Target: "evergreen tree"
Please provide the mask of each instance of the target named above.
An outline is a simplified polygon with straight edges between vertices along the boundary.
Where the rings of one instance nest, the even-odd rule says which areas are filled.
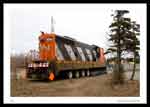
[[[126,39],[127,44],[126,42],[127,46],[126,44],[127,47],[126,48],[129,52],[133,52],[134,57],[133,60],[134,62],[133,71],[130,79],[133,80],[135,73],[136,64],[137,60],[137,56],[139,56],[139,51],[140,47],[139,49],[140,42],[138,38],[136,37],[140,35],[140,26],[138,23],[137,25],[135,21],[134,21],[132,22],[131,23],[132,27],[131,25],[131,30],[129,31],[129,35]]]
[[[121,61],[122,57],[120,56],[124,53],[122,52],[133,52],[134,54],[134,65],[133,72],[131,78],[132,79],[133,79],[135,72],[136,63],[135,60],[138,53],[139,47],[138,48],[139,42],[137,35],[139,35],[139,24],[136,24],[136,22],[131,22],[131,19],[129,18],[124,17],[125,13],[126,14],[130,12],[127,10],[116,10],[114,14],[112,15],[113,17],[113,21],[109,27],[110,29],[109,40],[110,42],[111,40],[112,44],[108,49],[106,53],[113,53],[115,52],[117,56],[116,57],[116,65],[115,69],[117,73],[118,77],[117,77],[119,81],[118,82],[120,81],[121,73],[121,72],[123,69],[121,65]]]
[[[112,52],[116,52],[117,54],[117,63],[119,67],[121,63],[121,55],[123,51],[126,51],[126,42],[127,44],[125,37],[128,36],[128,32],[131,28],[131,25],[130,18],[126,18],[122,16],[125,16],[123,15],[130,12],[126,10],[117,10],[116,10],[114,15],[113,13],[113,21],[109,27],[110,27],[111,33],[109,36],[110,36],[109,41],[112,41],[113,45],[109,47],[111,48],[107,49]],[[120,72],[120,67],[118,69]]]

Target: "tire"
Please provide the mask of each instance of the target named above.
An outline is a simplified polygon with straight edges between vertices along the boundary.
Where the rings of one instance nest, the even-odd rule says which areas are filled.
[[[73,78],[73,73],[70,71],[68,74],[68,78],[71,79]]]
[[[87,77],[88,76],[90,76],[90,71],[88,69],[86,72]]]
[[[79,72],[77,70],[75,73],[75,78],[79,78]]]
[[[82,77],[85,77],[85,71],[82,71],[81,74]]]

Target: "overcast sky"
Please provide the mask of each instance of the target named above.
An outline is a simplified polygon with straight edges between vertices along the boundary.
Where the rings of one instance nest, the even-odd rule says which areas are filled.
[[[4,17],[5,22],[7,21],[8,26],[7,26],[10,36],[10,41],[11,53],[17,53],[26,52],[30,50],[30,49],[34,49],[38,50],[38,38],[40,34],[40,31],[43,31],[49,33],[51,32],[51,16],[53,16],[55,21],[55,33],[64,36],[69,36],[78,40],[79,41],[89,44],[94,44],[104,48],[106,50],[107,46],[108,48],[108,43],[106,38],[107,34],[106,32],[109,32],[108,26],[109,26],[112,20],[111,14],[112,14],[114,10],[119,9],[126,9],[130,11],[130,12],[127,16],[131,17],[131,18],[139,23],[141,28],[141,32],[146,30],[146,4],[5,4],[4,7],[4,11],[7,17],[7,18]],[[144,33],[143,36],[145,36]]]

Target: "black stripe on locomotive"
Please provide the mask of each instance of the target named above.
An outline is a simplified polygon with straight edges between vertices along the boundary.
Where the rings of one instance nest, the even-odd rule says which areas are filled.
[[[89,45],[78,41],[74,39],[68,38],[70,37],[56,35],[56,43],[62,54],[64,58],[64,60],[68,61],[72,61],[72,59],[67,51],[67,50],[64,45],[66,44],[67,45],[71,46],[71,47],[76,58],[76,60],[82,61],[82,59],[81,55],[77,49],[77,47],[80,47],[82,50],[85,57],[85,61],[90,61],[89,56],[87,54],[86,49],[88,49],[91,53],[92,57],[92,61],[97,61],[95,60],[99,59],[100,55],[100,51],[99,48],[101,48],[95,45]],[[96,53],[96,58],[94,55],[93,51],[97,52]]]

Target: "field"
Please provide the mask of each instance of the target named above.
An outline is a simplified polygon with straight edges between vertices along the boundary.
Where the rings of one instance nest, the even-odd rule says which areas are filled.
[[[82,96],[86,97],[91,96],[97,96],[101,97],[110,96],[139,96],[140,88],[139,89],[140,83],[139,85],[139,80],[134,80],[132,81],[126,80],[124,85],[117,85],[113,86],[111,83],[112,75],[111,73],[106,74],[92,77],[84,77],[77,79],[72,79],[58,80],[46,82],[44,81],[31,81],[24,79],[18,79],[14,78],[14,74],[12,72],[11,85],[11,96],[22,96],[20,97],[27,96],[67,96]],[[25,70],[23,69],[22,69],[23,71]],[[20,68],[19,70],[21,70]]]

